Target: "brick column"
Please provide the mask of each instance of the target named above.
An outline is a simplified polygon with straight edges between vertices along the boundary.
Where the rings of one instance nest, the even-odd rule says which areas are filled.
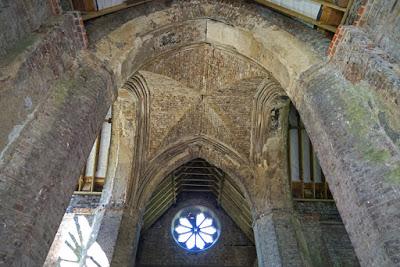
[[[110,74],[94,62],[81,62],[80,68],[74,72],[74,76],[62,76],[42,104],[36,108],[35,117],[24,128],[0,162],[0,223],[1,227],[0,236],[0,266],[41,266],[44,261],[75,187],[77,178],[103,121],[105,115],[112,100],[113,90]]]
[[[50,5],[53,15],[61,15],[62,13],[62,9],[60,4],[60,0],[48,0],[50,3]]]
[[[258,262],[258,266],[262,266],[267,267],[269,266],[274,267],[279,267],[283,266],[279,249],[277,233],[276,232],[272,214],[266,214],[254,220],[253,224],[253,228],[255,239],[257,254]]]
[[[121,225],[118,236],[111,264],[112,267],[125,267],[134,266],[135,262],[136,256],[142,224],[142,214],[138,211],[130,211],[127,209],[124,213],[122,220]]]
[[[296,105],[302,117],[325,174],[339,211],[353,245],[361,266],[397,266],[400,261],[400,222],[400,185],[399,181],[400,167],[400,156],[398,148],[391,140],[384,128],[384,122],[380,122],[380,118],[394,116],[383,108],[383,102],[391,103],[375,93],[375,89],[366,83],[353,84],[340,75],[340,65],[327,65],[303,77],[302,86],[307,93],[300,98]],[[367,70],[373,73],[373,67]],[[353,52],[352,57],[357,56]]]

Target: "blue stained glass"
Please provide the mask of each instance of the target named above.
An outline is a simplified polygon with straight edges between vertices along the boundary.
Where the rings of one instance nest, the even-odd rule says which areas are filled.
[[[214,213],[209,208],[202,206],[192,206],[180,210],[175,216],[172,222],[171,229],[172,236],[177,244],[184,249],[193,252],[200,252],[208,249],[216,243],[220,235],[220,222]]]

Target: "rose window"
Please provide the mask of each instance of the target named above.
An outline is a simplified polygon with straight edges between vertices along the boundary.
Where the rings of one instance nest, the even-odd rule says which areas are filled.
[[[218,219],[214,213],[208,208],[201,206],[195,206],[180,210],[173,219],[172,224],[172,235],[177,244],[184,249],[194,252],[198,252],[203,251],[213,246],[218,240],[220,233],[220,224]]]

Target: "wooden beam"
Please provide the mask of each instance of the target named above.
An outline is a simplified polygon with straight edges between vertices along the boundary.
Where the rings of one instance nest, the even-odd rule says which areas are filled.
[[[280,12],[292,17],[302,20],[307,23],[312,24],[321,28],[332,32],[336,32],[336,27],[329,25],[324,24],[316,20],[304,15],[300,13],[286,8],[266,0],[255,0],[256,2]]]
[[[209,170],[212,169],[216,169],[216,167],[212,166],[187,166],[185,165],[180,168],[187,169],[205,169]]]
[[[162,199],[160,199],[155,203],[151,203],[150,207],[146,207],[146,211],[144,217],[144,218],[154,214],[157,213],[160,208],[161,207],[162,207],[167,203],[173,203],[173,195],[174,194],[170,193]],[[160,200],[162,201],[159,201]]]
[[[169,180],[168,183],[167,183],[162,186],[158,187],[157,191],[154,193],[153,194],[153,195],[150,200],[150,202],[159,197],[159,195],[165,194],[166,192],[171,190],[172,184],[171,180],[170,182]]]
[[[231,199],[231,201],[237,205],[240,208],[244,210],[249,214],[251,212],[249,207],[246,201],[243,197],[233,197],[235,196],[232,190],[227,186],[225,186],[229,184],[227,183],[225,183],[224,190],[222,191],[222,195],[227,197]]]
[[[143,229],[143,231],[145,231],[151,227],[154,223],[155,222],[170,208],[173,203],[171,202],[172,203],[168,203],[164,206],[160,208],[158,214],[154,214],[154,215],[150,217],[144,218]]]
[[[183,178],[181,179],[180,180],[180,181],[189,182],[203,182],[218,183],[219,181],[214,180],[216,179],[203,179],[187,178]]]
[[[215,176],[215,174],[208,173],[204,173],[194,172],[193,173],[189,172],[182,172],[179,174],[186,175],[201,176]]]
[[[218,198],[217,202],[218,200],[218,205],[221,205],[222,191],[224,186],[225,180],[226,179],[221,179],[220,181],[218,193]]]
[[[349,0],[346,10],[346,11],[343,16],[340,24],[342,25],[344,24],[346,19],[347,19],[349,12],[353,4],[354,0]]]
[[[171,175],[172,181],[173,186],[172,184],[173,188],[175,189],[173,190],[174,194],[173,199],[174,197],[174,204],[176,203],[177,197],[177,192],[176,194],[177,189],[175,177],[176,177],[175,172]]]
[[[186,189],[182,189],[181,191],[186,192],[214,192],[213,190],[209,189],[188,189],[190,190]]]
[[[97,8],[96,9],[96,4],[94,0],[72,0],[72,2],[71,3],[74,10],[80,11],[95,12]]]
[[[230,203],[225,201],[221,201],[222,207],[237,225],[254,244],[254,236],[252,228],[251,222],[245,221],[243,217],[240,216],[232,210],[232,207]]]
[[[146,207],[147,208],[148,208],[155,203],[156,203],[160,200],[164,199],[165,197],[170,195],[174,190],[175,188],[171,186],[169,187],[167,187],[163,192],[158,194],[154,197],[152,197]]]
[[[153,1],[154,0],[144,0],[134,3],[130,3],[132,4],[125,3],[117,5],[107,8],[103,9],[99,11],[89,12],[82,12],[82,18],[84,21],[96,18],[102,16],[117,12],[118,11],[126,9],[132,7],[136,6]]]
[[[101,192],[82,191],[76,191],[72,194],[77,195],[100,195],[103,193]]]
[[[248,221],[242,214],[238,213],[238,211],[233,209],[232,208],[230,203],[225,201],[226,200],[222,200],[222,204],[221,205],[222,207],[227,213],[239,226],[244,232],[252,232],[252,221]]]
[[[346,8],[345,7],[341,7],[333,3],[321,0],[310,0],[312,1],[328,7],[330,7],[337,10],[344,12],[346,11]]]
[[[184,183],[180,185],[182,186],[197,187],[214,187],[214,185],[208,184],[196,184]]]
[[[335,202],[334,199],[313,199],[297,198],[293,198],[294,201],[303,202]]]

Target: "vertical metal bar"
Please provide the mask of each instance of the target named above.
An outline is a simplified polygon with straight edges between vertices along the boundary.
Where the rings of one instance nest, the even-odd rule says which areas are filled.
[[[94,180],[95,173],[96,167],[98,143],[98,136],[95,141],[91,151],[87,160],[86,168],[85,173],[85,180],[90,179],[91,179],[89,189],[88,191],[92,192],[92,187]],[[85,183],[86,185],[86,180]]]
[[[99,155],[100,139],[101,139],[99,135],[96,140],[96,151],[94,165],[94,170],[97,170]],[[96,178],[96,173],[95,171],[92,179],[91,182],[91,192],[94,192],[94,186]]]
[[[82,186],[84,182],[84,176],[81,174],[78,181],[78,187],[77,191],[81,191],[82,190]]]
[[[299,168],[299,173],[301,184],[301,195],[303,199],[304,197],[304,188],[303,169],[303,164],[302,155],[303,149],[302,144],[301,121],[300,116],[297,110],[296,109],[297,125],[298,144],[298,150]]]
[[[310,161],[310,178],[312,183],[313,191],[313,197],[315,200],[316,196],[316,193],[314,175],[314,150],[311,142],[308,136],[308,140],[310,144],[310,149],[309,153]]]
[[[321,173],[321,179],[323,182],[324,198],[324,199],[328,199],[327,194],[327,184],[324,173],[322,171]]]
[[[108,164],[108,158],[110,145],[111,137],[111,125],[112,124],[107,121],[103,122],[102,128],[100,136],[99,148],[96,174],[95,176],[99,178],[105,178],[107,170]]]
[[[291,126],[290,115],[290,111],[293,107],[291,103],[290,103],[288,115],[288,123],[287,142],[287,153],[288,171],[288,176],[290,187],[292,197],[293,195],[293,183],[292,179],[291,160],[291,140],[290,136]]]
[[[176,175],[175,170],[172,174],[172,178],[173,194],[174,204],[176,204],[177,197],[176,197],[177,195],[176,190],[177,192],[176,184],[175,177]]]
[[[78,180],[78,186],[77,191],[82,191],[82,187],[84,183],[85,176],[86,164],[85,165],[82,169]]]
[[[219,186],[218,201],[218,205],[221,206],[221,202],[223,189],[225,181],[225,174],[223,174],[223,175],[219,182]]]

